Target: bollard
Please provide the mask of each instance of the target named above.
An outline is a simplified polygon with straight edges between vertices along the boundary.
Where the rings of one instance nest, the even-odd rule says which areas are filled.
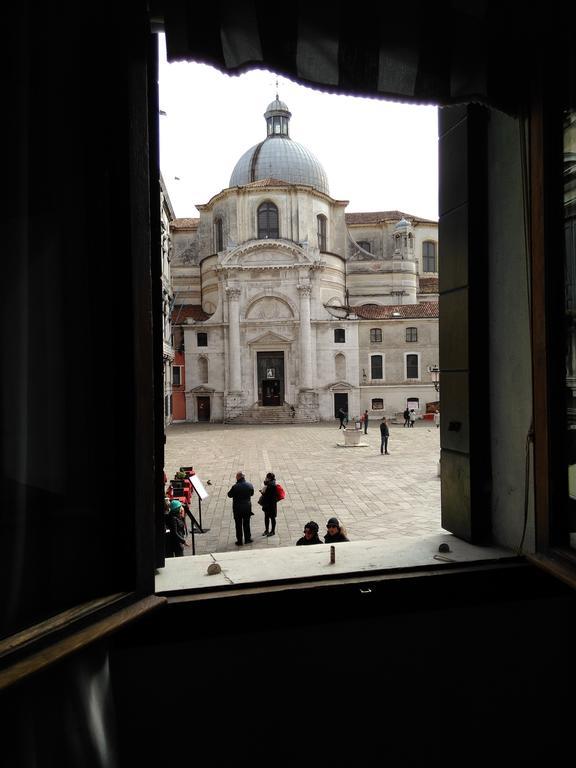
[[[336,546],[332,545],[330,547],[330,564],[334,564],[335,562],[335,547]]]

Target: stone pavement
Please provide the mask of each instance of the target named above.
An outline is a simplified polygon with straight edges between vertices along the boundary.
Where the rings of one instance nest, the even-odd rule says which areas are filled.
[[[202,502],[202,525],[209,531],[195,536],[196,554],[240,550],[235,545],[235,528],[228,491],[235,480],[236,473],[240,468],[255,488],[252,523],[253,543],[242,547],[241,551],[292,546],[302,535],[304,523],[312,519],[319,523],[322,538],[327,519],[335,515],[346,526],[350,540],[372,540],[403,536],[419,536],[442,533],[440,522],[440,479],[437,474],[439,454],[439,430],[427,422],[418,421],[413,429],[390,425],[389,456],[380,454],[379,422],[374,419],[362,439],[369,447],[345,448],[336,445],[344,442],[343,433],[333,423],[281,425],[174,424],[167,428],[165,472],[170,479],[180,466],[193,465],[210,496]],[[267,471],[273,471],[286,491],[286,499],[278,503],[276,537],[263,537],[263,512],[256,502]],[[193,497],[192,511],[198,518],[198,498]],[[191,548],[185,550],[185,554],[193,554]]]

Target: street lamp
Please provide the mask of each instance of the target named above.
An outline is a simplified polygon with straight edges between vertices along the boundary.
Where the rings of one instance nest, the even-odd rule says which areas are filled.
[[[440,386],[439,378],[440,370],[436,364],[432,366],[428,366],[428,372],[430,373],[434,387],[436,392],[439,392]]]

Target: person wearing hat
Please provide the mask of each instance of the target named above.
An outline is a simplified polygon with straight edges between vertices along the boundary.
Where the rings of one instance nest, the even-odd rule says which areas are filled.
[[[304,527],[304,536],[299,539],[296,543],[297,546],[306,545],[310,545],[321,544],[323,543],[320,539],[318,535],[319,527],[317,523],[313,521],[307,522]]]
[[[167,529],[169,533],[167,537],[167,548],[166,557],[178,557],[183,556],[183,552],[184,546],[188,546],[186,539],[187,531],[185,521],[185,511],[183,505],[179,500],[174,499],[169,502],[169,507],[167,519]]]
[[[345,528],[342,526],[337,518],[333,517],[328,520],[326,527],[328,531],[324,537],[324,542],[329,544],[341,542],[349,542]]]

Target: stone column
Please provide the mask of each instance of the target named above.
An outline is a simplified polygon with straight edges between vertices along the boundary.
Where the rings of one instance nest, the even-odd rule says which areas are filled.
[[[311,362],[312,358],[311,341],[310,305],[311,285],[307,283],[297,285],[300,296],[300,322],[299,331],[300,353],[300,381],[301,389],[310,389],[312,385],[312,366]]]
[[[239,301],[241,290],[235,287],[228,287],[226,291],[228,298],[229,340],[229,389],[234,392],[241,392],[241,360],[240,337],[240,320]]]

